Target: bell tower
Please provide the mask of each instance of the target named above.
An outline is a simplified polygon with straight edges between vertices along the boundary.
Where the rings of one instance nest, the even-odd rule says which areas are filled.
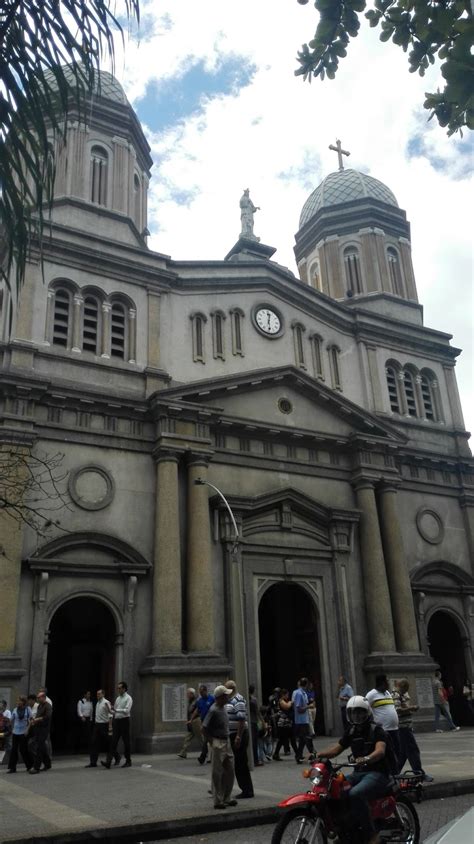
[[[75,228],[91,231],[97,231],[97,216],[100,216],[101,232],[106,227],[111,238],[145,245],[147,231],[147,194],[152,163],[149,146],[136,116],[121,86],[111,74],[101,71],[93,91],[85,95],[79,108],[74,96],[71,100],[65,144],[56,140],[56,171],[53,219],[56,223],[72,224]]]
[[[301,212],[299,229],[296,235],[295,254],[301,280],[337,300],[381,294],[416,303],[418,300],[411,256],[410,226],[392,191],[379,180],[358,171],[344,168],[343,156],[351,155],[338,141],[329,147],[338,154],[339,169],[327,176],[308,198]]]

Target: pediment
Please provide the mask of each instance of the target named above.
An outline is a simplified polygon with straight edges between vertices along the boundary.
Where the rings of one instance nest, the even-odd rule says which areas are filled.
[[[330,388],[318,380],[292,366],[255,370],[237,375],[206,380],[184,386],[171,388],[158,397],[179,399],[188,402],[201,403],[225,416],[241,419],[251,423],[312,432],[347,438],[355,434],[373,435],[399,443],[405,441],[403,435],[393,426],[350,401],[339,392]],[[282,399],[290,403],[290,413],[282,410]]]
[[[138,552],[125,542],[115,537],[94,532],[79,532],[59,537],[42,545],[36,553],[27,559],[26,563],[32,571],[54,572],[58,574],[78,573],[82,575],[91,574],[115,575],[120,574],[137,575],[144,575],[151,568],[151,564]]]

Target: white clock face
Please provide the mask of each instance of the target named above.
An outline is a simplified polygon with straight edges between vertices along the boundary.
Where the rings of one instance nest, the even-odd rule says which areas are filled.
[[[275,312],[268,308],[259,308],[255,315],[255,319],[258,326],[262,331],[269,335],[276,335],[281,329],[281,321],[279,317]]]

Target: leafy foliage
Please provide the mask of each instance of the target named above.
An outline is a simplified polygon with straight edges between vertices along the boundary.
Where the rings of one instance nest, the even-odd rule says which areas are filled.
[[[298,55],[300,66],[294,73],[310,80],[314,77],[334,79],[341,58],[345,58],[350,38],[358,35],[363,11],[371,27],[380,27],[380,40],[384,42],[391,40],[408,54],[409,70],[423,76],[430,64],[441,61],[440,69],[445,83],[444,90],[425,94],[424,108],[431,110],[430,119],[435,115],[440,125],[448,128],[448,136],[465,127],[474,129],[474,57],[471,53],[474,37],[474,22],[470,0],[374,0],[373,7],[366,12],[366,0],[315,0],[314,4],[320,16],[314,39],[303,46]],[[297,0],[304,5],[309,0]]]
[[[3,275],[8,285],[12,264],[16,264],[16,285],[21,285],[30,234],[35,231],[40,241],[45,222],[44,211],[52,203],[55,169],[54,144],[64,140],[71,90],[75,91],[75,99],[80,103],[81,93],[92,89],[96,82],[100,59],[105,55],[114,58],[114,31],[122,32],[122,26],[109,0],[3,0],[0,7],[0,224],[5,243]],[[122,0],[127,19],[139,19],[139,0]]]

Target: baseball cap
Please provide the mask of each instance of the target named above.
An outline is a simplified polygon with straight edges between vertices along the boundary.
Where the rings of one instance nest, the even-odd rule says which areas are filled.
[[[213,695],[216,698],[224,695],[228,696],[232,694],[233,694],[233,689],[229,689],[225,687],[227,686],[222,685],[218,685],[214,690]]]

